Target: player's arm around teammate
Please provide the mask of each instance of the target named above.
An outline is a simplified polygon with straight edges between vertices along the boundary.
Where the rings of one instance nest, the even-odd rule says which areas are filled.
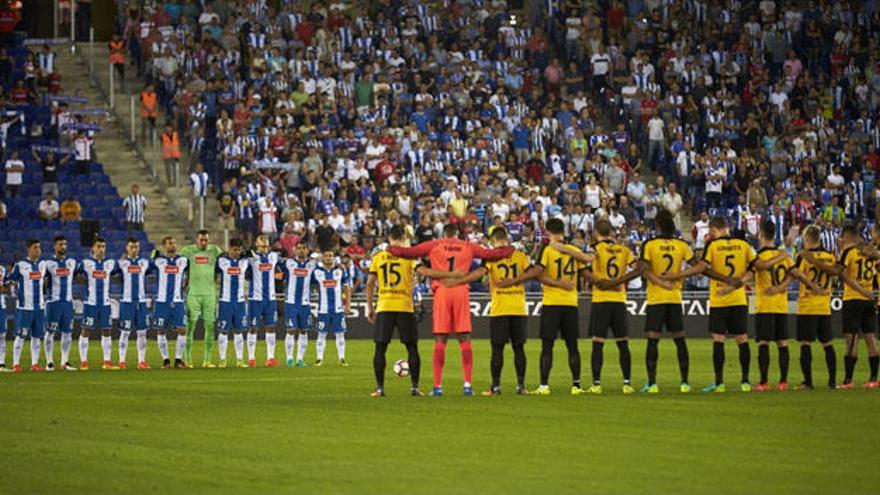
[[[285,292],[285,313],[286,331],[285,344],[288,366],[307,367],[304,358],[308,343],[308,333],[312,325],[311,302],[311,287],[312,275],[316,267],[314,262],[309,257],[308,247],[303,240],[296,245],[293,258],[286,259],[281,265],[282,273],[286,283]],[[293,353],[294,341],[296,338],[296,357],[294,361]]]
[[[183,292],[185,285],[188,259],[178,254],[178,246],[175,238],[169,236],[162,239],[162,254],[155,256],[152,262],[157,278],[157,292],[154,299],[152,325],[157,332],[157,343],[163,362],[162,368],[167,369],[172,367],[166,332],[177,332],[175,352],[174,368],[187,368],[183,360],[186,340],[185,311]]]
[[[276,367],[275,352],[276,339],[275,326],[277,319],[277,305],[275,293],[276,273],[278,269],[279,258],[276,252],[271,252],[268,237],[264,235],[259,235],[256,240],[256,250],[250,259],[251,288],[248,309],[248,315],[250,319],[250,328],[247,338],[248,360],[248,366],[252,368],[256,366],[255,354],[258,335],[258,330],[262,329],[265,336],[267,352],[265,366],[270,367]]]
[[[247,368],[247,363],[244,359],[244,334],[248,329],[248,321],[245,282],[250,266],[247,260],[243,256],[243,242],[238,238],[233,238],[230,242],[229,250],[218,258],[216,271],[220,279],[220,291],[218,317],[218,344],[219,358],[218,367],[225,368],[227,364],[228,336],[229,332],[234,332],[234,350],[236,358],[236,366],[240,368]]]
[[[103,238],[97,237],[92,242],[91,257],[81,260],[79,269],[80,273],[84,275],[87,286],[87,292],[82,321],[80,342],[81,368],[88,369],[89,365],[88,361],[89,333],[94,330],[100,332],[103,361],[102,368],[106,370],[118,369],[111,360],[112,345],[109,290],[111,277],[116,270],[117,260],[106,259],[106,243]]]

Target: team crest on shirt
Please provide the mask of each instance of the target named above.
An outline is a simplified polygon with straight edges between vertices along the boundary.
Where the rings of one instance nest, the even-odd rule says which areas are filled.
[[[209,264],[209,259],[211,259],[207,256],[196,256],[194,259],[195,263],[200,265]]]

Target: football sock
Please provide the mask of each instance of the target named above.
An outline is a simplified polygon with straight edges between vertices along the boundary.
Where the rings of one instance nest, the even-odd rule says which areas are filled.
[[[220,332],[217,337],[218,343],[218,352],[219,360],[222,361],[226,360],[227,356],[228,346],[228,334],[224,332]]]
[[[681,380],[683,383],[687,383],[689,378],[689,354],[687,345],[684,337],[677,337],[673,339],[677,349],[677,355],[679,364]]]
[[[184,356],[177,356],[177,360],[183,358],[185,362],[191,365],[192,363],[191,356],[192,346],[195,338],[193,338],[195,327],[197,323],[197,317],[193,318],[186,317],[185,335],[183,342]],[[180,338],[178,336],[178,342],[180,342]]]
[[[491,370],[492,386],[494,388],[500,386],[500,377],[503,366],[504,352],[504,344],[497,344],[493,343],[492,345],[490,365]]]
[[[286,359],[289,360],[293,359],[296,340],[296,335],[292,333],[287,333],[285,336],[285,347]]]
[[[257,339],[257,334],[255,333],[248,332],[247,337],[247,346],[248,360],[254,360],[255,358],[256,347]]]
[[[656,384],[656,373],[659,354],[658,347],[659,339],[653,338],[647,338],[646,359],[645,357],[648,380],[648,384],[651,385]]]
[[[603,365],[603,360],[604,342],[598,342],[594,340],[592,344],[591,364],[593,379],[593,384],[601,384],[601,372]]]
[[[147,341],[147,330],[138,330],[136,336],[136,342],[138,359],[138,363],[144,362],[146,361]]]
[[[89,337],[81,335],[79,339],[79,351],[80,359],[82,363],[88,362],[89,342]]]
[[[713,362],[715,377],[715,384],[719,385],[723,383],[723,373],[725,358],[725,353],[724,342],[716,342],[713,343]]]
[[[857,360],[856,356],[845,355],[844,359],[845,365],[845,374],[844,383],[848,384],[852,382],[854,371]]]
[[[177,337],[175,352],[175,359],[183,359],[187,344],[189,341],[187,334],[178,334]]]
[[[130,331],[121,331],[118,343],[119,362],[126,362],[127,351],[128,341],[130,335]]]
[[[297,341],[297,347],[296,356],[297,360],[302,360],[304,357],[307,349],[308,343],[308,333],[299,333]]]
[[[267,351],[266,360],[275,359],[276,337],[274,328],[269,331],[265,333],[265,339]]]
[[[804,384],[811,386],[813,385],[812,370],[812,350],[810,345],[801,345],[800,350],[800,363],[803,376]],[[826,353],[826,359],[827,357],[827,351]]]
[[[15,337],[13,345],[13,366],[20,366],[20,360],[24,345],[24,339],[20,337]]]
[[[47,332],[44,340],[44,344],[46,360],[47,364],[54,362],[54,338],[51,332]]]
[[[215,321],[204,320],[204,361],[211,362],[213,355],[214,341]]]
[[[828,371],[829,379],[829,383],[836,383],[836,370],[837,362],[835,349],[832,345],[824,346],[826,364]]]
[[[242,361],[244,357],[244,335],[240,333],[235,333],[233,338],[234,344],[234,348],[237,361]]]
[[[625,384],[629,384],[631,380],[631,355],[627,339],[622,341],[617,341],[617,345],[619,352],[619,362]]]
[[[768,381],[770,357],[769,345],[763,344],[758,344],[758,359],[760,378],[760,384],[766,384]]]
[[[5,366],[6,360],[7,347],[6,338],[6,333],[4,330],[0,335],[0,365]]]
[[[335,333],[335,340],[337,351],[338,358],[340,361],[345,360],[346,343],[345,338],[345,333]]]
[[[540,358],[540,385],[547,386],[549,381],[549,377],[553,362],[553,355],[554,339],[542,339],[542,348]]]
[[[517,344],[513,345],[514,361],[517,379],[517,385],[521,387],[524,386],[526,369],[526,357],[523,344]]]
[[[69,355],[72,345],[72,333],[61,333],[61,361],[63,365],[69,362]]]
[[[744,342],[739,345],[739,357],[741,368],[742,375],[741,378],[742,383],[749,383],[749,378],[750,362],[751,358],[750,347],[748,342]],[[768,359],[769,361],[769,354]]]
[[[323,360],[325,350],[327,334],[325,333],[318,333],[316,341],[316,355],[318,360]]]
[[[169,350],[167,336],[163,333],[159,333],[157,336],[157,342],[161,356],[165,360],[169,359]]]
[[[870,377],[870,381],[878,381],[878,365],[880,365],[880,356],[869,356]]]
[[[419,384],[420,374],[420,356],[417,344],[416,342],[406,343],[408,355],[408,361],[410,369],[410,375],[412,387],[417,388]]]
[[[445,356],[447,344],[445,342],[435,341],[433,355],[433,369],[434,387],[442,387],[443,370],[445,363]]]
[[[31,340],[31,364],[36,365],[39,363],[40,359],[41,339],[32,337]]]
[[[779,354],[778,358],[780,370],[780,383],[787,383],[788,379],[789,364],[790,360],[790,355],[788,346],[782,346],[777,349]]]
[[[108,335],[101,335],[101,345],[102,351],[103,361],[111,361],[112,357],[112,337]]]
[[[460,347],[464,381],[466,385],[472,383],[473,365],[473,355],[472,342],[469,340],[465,341],[460,341],[459,344]]]
[[[577,341],[576,339],[566,340],[566,345],[568,353],[569,366],[572,379],[573,386],[580,388],[581,384],[581,358]]]
[[[388,343],[375,343],[375,346],[373,360],[374,374],[377,386],[377,388],[384,388],[384,379],[386,363],[386,354]]]

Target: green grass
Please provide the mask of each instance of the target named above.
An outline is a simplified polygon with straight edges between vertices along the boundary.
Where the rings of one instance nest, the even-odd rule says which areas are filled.
[[[868,493],[880,483],[876,466],[878,391],[859,390],[745,394],[730,389],[726,395],[679,394],[676,354],[671,342],[661,342],[661,395],[622,396],[616,347],[606,348],[605,396],[568,396],[569,383],[564,347],[558,344],[550,397],[520,397],[513,395],[512,357],[508,353],[504,375],[505,396],[494,398],[462,398],[459,353],[454,343],[447,352],[446,398],[409,398],[408,381],[389,376],[386,399],[369,398],[373,385],[370,341],[348,342],[350,368],[179,370],[0,374],[0,445],[6,451],[0,472],[0,493],[624,493],[828,493]],[[711,379],[710,341],[691,341],[692,386],[699,388]],[[488,383],[488,343],[476,341],[476,388],[481,391]],[[633,342],[635,386],[644,380],[644,341]],[[422,344],[423,390],[431,389],[431,343]],[[728,343],[727,382],[735,386],[739,373],[735,346]],[[538,343],[529,342],[528,384],[536,385]],[[815,382],[823,383],[826,375],[821,350],[814,349]],[[396,342],[388,352],[389,365],[406,354]],[[793,352],[791,383],[801,380],[797,352]],[[588,375],[589,349],[582,341],[584,376]],[[857,369],[858,384],[867,375],[864,357]],[[332,340],[327,348],[328,363],[336,363]],[[151,340],[150,362],[157,365],[158,352]],[[101,351],[92,341],[93,366]],[[129,362],[134,362],[133,340]]]

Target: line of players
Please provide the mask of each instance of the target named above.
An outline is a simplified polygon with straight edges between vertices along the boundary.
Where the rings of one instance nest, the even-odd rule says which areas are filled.
[[[702,391],[724,393],[725,340],[730,335],[738,345],[742,392],[769,390],[770,344],[776,342],[780,375],[777,390],[787,390],[789,366],[788,288],[795,279],[800,282],[797,304],[796,332],[803,380],[799,389],[813,389],[812,344],[818,339],[824,352],[830,388],[852,388],[860,332],[868,347],[870,375],[864,387],[878,388],[877,315],[873,291],[880,251],[862,240],[856,227],[844,227],[841,236],[841,254],[839,258],[822,248],[819,229],[809,225],[802,234],[803,248],[795,260],[774,245],[775,225],[769,222],[762,225],[758,252],[743,240],[731,237],[726,220],[722,216],[710,220],[710,240],[698,258],[687,243],[675,237],[675,227],[671,213],[662,210],[656,218],[658,235],[644,244],[639,258],[616,240],[610,224],[602,219],[594,224],[595,241],[588,253],[564,242],[564,224],[556,219],[546,222],[549,242],[541,247],[532,264],[521,251],[487,263],[466,274],[450,270],[435,286],[435,313],[439,311],[437,292],[488,277],[491,295],[490,317],[492,386],[482,395],[499,395],[504,346],[510,341],[513,349],[518,394],[550,395],[549,379],[553,361],[553,344],[559,336],[566,344],[572,381],[571,394],[602,393],[603,346],[610,335],[618,347],[624,394],[636,392],[631,383],[631,357],[628,343],[627,282],[641,276],[647,281],[646,358],[647,381],[640,391],[657,394],[658,343],[664,329],[672,335],[677,351],[681,393],[689,393],[689,357],[682,311],[682,279],[704,274],[711,279],[708,329],[713,341],[712,356],[715,380]],[[413,395],[423,395],[419,389],[420,363],[415,325],[406,296],[412,289],[412,273],[416,265],[402,257],[383,251],[373,256],[367,288],[368,313],[375,324],[374,372],[377,386],[372,396],[384,396],[385,353],[396,328],[408,351]],[[542,282],[540,385],[530,393],[525,386],[526,299],[523,283],[534,278]],[[451,330],[435,318],[434,395],[442,395],[442,366],[447,332],[455,334],[460,341],[465,378],[464,395],[472,395],[464,342],[469,342],[470,322],[458,322]],[[581,358],[578,346],[579,335],[578,288],[592,285],[592,307],[588,329],[592,342],[591,368],[593,380],[588,389],[581,386]],[[846,342],[844,383],[837,384],[837,358],[832,344],[831,315],[831,287],[835,276],[843,282],[842,326]],[[754,283],[756,333],[760,382],[753,387],[750,381],[751,350],[749,345],[746,285]],[[400,248],[406,244],[402,229],[391,229],[388,251],[404,255],[418,252],[418,248]],[[496,227],[490,238],[496,248],[510,245],[505,229]],[[374,308],[373,297],[378,292],[378,307]],[[879,229],[873,238],[880,239]]]
[[[40,364],[41,340],[46,358],[46,370],[54,370],[54,333],[61,336],[61,370],[89,369],[89,336],[92,331],[100,334],[104,369],[125,369],[130,332],[136,332],[138,369],[149,369],[146,359],[147,331],[151,324],[155,330],[164,368],[172,368],[167,335],[177,333],[174,367],[185,368],[184,351],[187,343],[185,297],[188,281],[189,259],[179,254],[176,240],[170,236],[162,240],[162,251],[149,258],[141,256],[139,241],[128,239],[125,255],[119,259],[107,258],[105,239],[95,238],[90,257],[77,261],[67,255],[67,239],[58,236],[54,241],[52,258],[43,259],[39,241],[27,241],[27,257],[15,263],[8,276],[0,265],[0,286],[6,292],[14,285],[17,298],[14,322],[13,371],[21,371],[20,359],[26,339],[31,338],[31,371],[44,371]],[[264,332],[267,349],[266,367],[275,367],[275,326],[277,322],[276,283],[285,282],[286,354],[288,366],[306,366],[304,360],[311,323],[312,287],[318,287],[316,366],[322,365],[328,332],[334,334],[340,366],[345,366],[345,317],[350,307],[350,282],[347,270],[337,264],[334,252],[325,252],[320,263],[311,259],[305,244],[297,246],[294,258],[284,259],[270,249],[268,238],[261,236],[256,239],[256,250],[246,257],[240,240],[232,239],[229,250],[218,258],[216,270],[219,279],[218,330],[219,366],[225,368],[229,333],[233,333],[237,367],[254,367],[258,330]],[[69,357],[73,339],[73,285],[75,281],[86,285],[79,343],[80,368],[72,366]],[[110,282],[115,276],[122,279],[122,294],[119,299],[118,338],[118,364],[113,363],[110,306]],[[0,336],[0,370],[6,370],[6,301],[1,297],[0,322],[4,322]],[[152,315],[148,315],[146,285],[147,276],[156,277],[157,287]],[[202,367],[216,367],[207,356]],[[246,338],[248,360],[243,357]]]

